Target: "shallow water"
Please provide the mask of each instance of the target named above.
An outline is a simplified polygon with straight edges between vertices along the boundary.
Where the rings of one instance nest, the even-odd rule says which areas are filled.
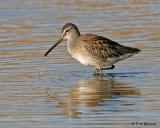
[[[91,2],[68,0],[70,1],[58,0],[38,0],[40,1],[32,0],[1,0],[0,3],[0,127],[5,128],[58,128],[123,128],[142,128],[146,126],[139,124],[144,122],[155,123],[152,127],[160,127],[160,86],[160,41],[160,4],[159,0],[125,0],[117,1],[95,0]],[[92,68],[82,66],[68,54],[65,42],[60,44],[48,57],[42,56],[54,42],[55,43],[59,36],[61,31],[61,27],[68,22],[72,22],[78,25],[81,33],[92,33],[105,36],[122,44],[139,48],[143,51],[133,57],[116,64],[114,70],[105,72],[105,77],[101,78],[96,78],[92,76]]]

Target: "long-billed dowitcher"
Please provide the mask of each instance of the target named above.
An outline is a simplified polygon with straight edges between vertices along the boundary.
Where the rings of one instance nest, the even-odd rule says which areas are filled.
[[[71,55],[71,56],[77,60],[82,64],[88,66],[92,66],[96,67],[94,73],[93,71],[93,75],[98,75],[103,74],[102,70],[112,69],[116,66],[112,65],[119,61],[129,57],[140,51],[139,49],[135,48],[133,48],[121,45],[116,42],[104,37],[97,35],[91,34],[87,34],[81,35],[79,30],[77,26],[71,23],[67,23],[67,25],[66,23],[62,29],[62,32],[61,37],[58,42],[53,45],[45,54],[44,56],[47,56],[49,52],[57,46],[62,40],[66,39],[67,41],[67,45],[68,51]]]

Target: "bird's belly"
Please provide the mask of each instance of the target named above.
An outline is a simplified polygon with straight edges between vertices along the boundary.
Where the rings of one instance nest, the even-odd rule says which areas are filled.
[[[82,64],[88,66],[97,66],[95,61],[89,56],[85,54],[85,51],[82,51],[77,53],[77,51],[73,49],[72,50],[69,46],[68,49],[68,51],[72,57],[78,61]]]
[[[96,62],[90,57],[85,56],[87,55],[76,54],[78,55],[73,55],[72,57],[79,61],[81,64],[88,66],[96,66]]]

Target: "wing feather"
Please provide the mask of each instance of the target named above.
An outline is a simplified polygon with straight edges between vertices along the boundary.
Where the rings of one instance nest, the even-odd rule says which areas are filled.
[[[83,45],[91,55],[92,55],[98,59],[100,59],[104,61],[116,61],[123,58],[124,57],[126,58],[127,57],[134,54],[135,53],[139,52],[139,49],[127,47],[119,44],[107,38],[101,36],[90,34],[86,34],[82,36]]]

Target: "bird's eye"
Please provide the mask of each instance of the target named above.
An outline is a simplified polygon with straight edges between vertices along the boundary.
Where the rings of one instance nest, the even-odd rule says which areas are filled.
[[[67,33],[70,29],[67,29],[66,32]]]

